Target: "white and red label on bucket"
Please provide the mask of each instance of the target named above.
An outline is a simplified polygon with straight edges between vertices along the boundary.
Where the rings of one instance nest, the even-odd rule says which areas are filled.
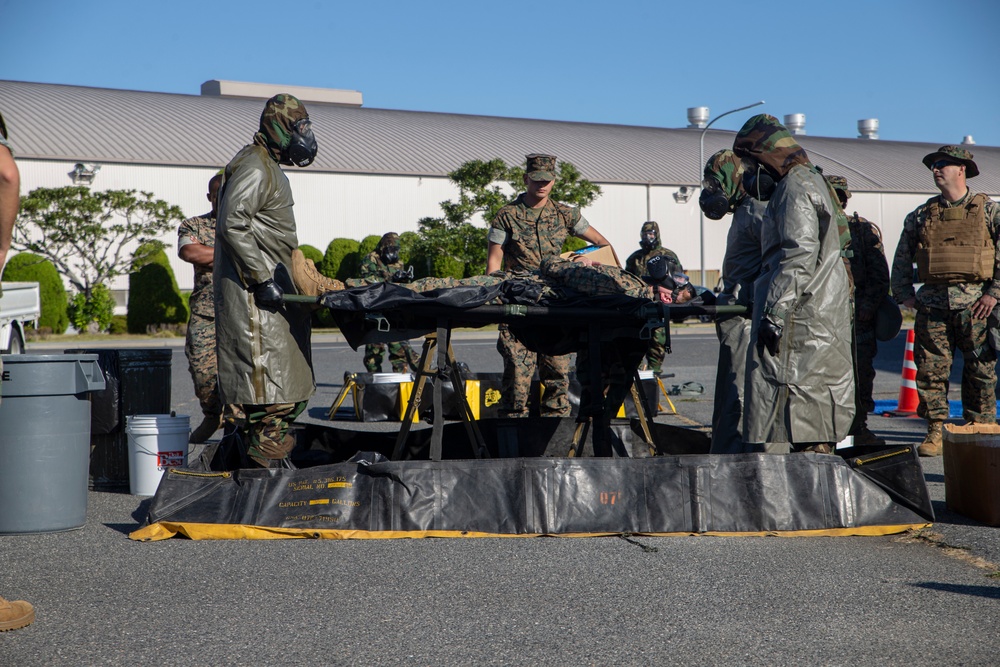
[[[157,468],[182,467],[185,463],[187,452],[184,450],[180,450],[176,451],[159,451],[157,454]]]

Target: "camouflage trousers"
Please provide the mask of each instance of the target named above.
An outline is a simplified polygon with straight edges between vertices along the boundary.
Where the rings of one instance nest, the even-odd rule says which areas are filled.
[[[649,369],[658,375],[662,370],[662,366],[666,353],[666,330],[662,328],[653,329],[649,342],[649,346],[645,355]]]
[[[873,396],[873,387],[876,373],[874,367],[874,361],[878,348],[878,341],[875,335],[874,322],[863,322],[855,320],[855,391],[856,413],[855,420],[850,432],[854,434],[867,424],[867,416],[875,407]]]
[[[187,328],[185,351],[189,364],[189,368],[195,392],[205,416],[217,417],[223,413],[223,407],[218,389],[217,372],[216,341],[215,319],[211,317],[192,313]]]
[[[928,420],[943,421],[949,417],[948,390],[955,347],[962,351],[964,358],[961,389],[963,416],[966,420],[982,423],[996,423],[996,354],[987,343],[987,320],[973,318],[970,309],[955,311],[938,309],[918,308],[914,328],[915,334],[914,359],[916,367],[916,384],[919,397],[918,414]]]
[[[287,458],[295,445],[294,438],[289,432],[292,423],[305,409],[307,400],[296,403],[270,404],[254,405],[245,403],[242,407],[245,417],[243,440],[246,444],[248,456],[260,465],[267,467],[269,460]]]
[[[417,357],[407,341],[401,341],[384,344],[365,344],[365,353],[363,359],[364,366],[369,373],[381,373],[384,351],[387,347],[392,372],[404,373],[416,364]]]
[[[497,348],[503,359],[504,369],[501,384],[501,398],[498,410],[501,416],[514,417],[527,417],[529,413],[528,400],[532,381],[537,368],[542,388],[540,415],[546,417],[562,417],[570,415],[571,407],[568,395],[570,355],[554,356],[539,354],[529,350],[511,334],[505,325],[500,325]]]

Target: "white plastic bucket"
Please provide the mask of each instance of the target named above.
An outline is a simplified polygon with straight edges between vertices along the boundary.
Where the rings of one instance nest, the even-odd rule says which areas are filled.
[[[128,440],[129,478],[131,495],[150,496],[155,494],[163,473],[168,467],[185,467],[188,453],[188,443],[190,432],[188,415],[129,415],[126,419],[126,432]]]

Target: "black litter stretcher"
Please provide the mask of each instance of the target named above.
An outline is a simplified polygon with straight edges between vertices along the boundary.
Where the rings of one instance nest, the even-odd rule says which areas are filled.
[[[404,417],[390,453],[393,461],[376,452],[359,452],[346,461],[295,469],[168,469],[150,505],[147,524],[129,536],[137,541],[158,540],[180,535],[193,539],[488,537],[639,535],[885,535],[925,527],[933,521],[933,512],[915,447],[852,448],[829,455],[811,453],[708,455],[706,446],[673,448],[662,427],[641,416],[624,429],[599,411],[589,416],[596,423],[592,448],[585,447],[579,423],[570,442],[549,442],[542,456],[522,456],[528,449],[510,441],[512,420],[497,420],[487,438],[473,419],[462,420],[466,443],[458,448],[460,459],[444,456],[456,447],[455,424],[445,425],[437,409],[425,460],[404,460],[415,450],[405,437],[412,420]],[[561,355],[588,346],[592,363],[599,364],[602,347],[624,340],[646,339],[652,327],[668,325],[672,315],[744,312],[738,307],[666,306],[628,297],[591,299],[561,306],[489,305],[507,286],[460,288],[420,294],[390,284],[326,294],[321,303],[330,309],[352,347],[434,334],[424,349],[421,374],[431,375],[429,357],[436,350],[438,369],[448,369],[455,387],[465,386],[450,345],[450,329],[507,321],[530,349]],[[626,377],[636,378],[634,366]]]

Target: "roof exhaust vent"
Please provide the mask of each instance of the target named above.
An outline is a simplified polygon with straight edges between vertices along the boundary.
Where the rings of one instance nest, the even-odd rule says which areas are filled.
[[[975,142],[972,135],[965,135],[962,141],[963,146],[964,145],[975,145]]]
[[[859,134],[859,138],[877,140],[879,137],[878,133],[879,129],[879,121],[876,117],[869,119],[862,119],[857,121],[857,125]]]
[[[710,108],[705,106],[687,108],[687,118],[689,123],[688,128],[691,129],[702,129],[706,127],[710,116]]]
[[[228,98],[259,99],[266,100],[281,92],[293,95],[303,102],[314,102],[325,103],[339,106],[362,107],[362,92],[349,90],[316,88],[278,84],[269,84],[216,80],[208,80],[201,85],[201,95]]]
[[[796,114],[789,114],[784,116],[784,124],[791,133],[793,135],[806,135],[807,133],[805,128],[806,122],[806,118],[805,114],[798,113]]]

